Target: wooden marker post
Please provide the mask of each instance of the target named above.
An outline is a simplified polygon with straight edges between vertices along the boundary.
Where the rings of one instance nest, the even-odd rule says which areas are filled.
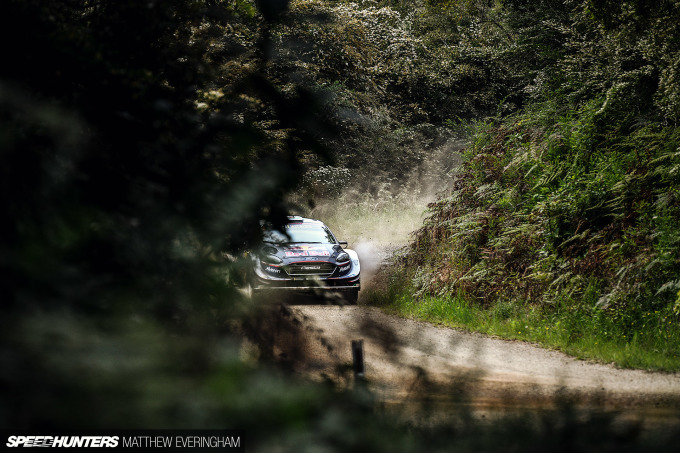
[[[365,375],[364,360],[363,344],[363,340],[352,340],[351,342],[353,362],[353,367],[355,380],[364,380]]]

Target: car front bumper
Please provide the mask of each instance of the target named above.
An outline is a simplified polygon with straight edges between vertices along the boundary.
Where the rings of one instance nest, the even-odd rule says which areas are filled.
[[[314,294],[318,294],[326,292],[339,292],[358,291],[361,289],[360,282],[360,273],[361,269],[359,260],[356,253],[352,252],[352,267],[348,274],[337,277],[312,275],[300,276],[292,276],[288,275],[277,277],[264,272],[257,260],[254,260],[253,275],[251,282],[251,286],[254,292],[276,291],[291,292],[302,292]]]
[[[252,289],[257,292],[266,291],[285,291],[316,292],[356,290],[361,290],[360,279],[357,275],[355,279],[339,281],[335,280],[308,279],[304,280],[281,279],[273,280],[264,280],[257,278],[253,285]]]
[[[259,292],[264,291],[292,291],[317,293],[318,292],[360,290],[360,276],[358,272],[339,278],[322,278],[311,276],[307,277],[285,278],[278,278],[267,275],[259,269],[255,268],[254,277],[251,282],[253,291]]]

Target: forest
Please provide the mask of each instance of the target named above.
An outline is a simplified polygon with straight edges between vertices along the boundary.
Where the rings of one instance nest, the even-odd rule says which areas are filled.
[[[240,292],[246,251],[257,241],[262,219],[280,225],[289,212],[308,210],[350,191],[379,199],[445,181],[424,222],[377,288],[361,302],[400,314],[547,345],[579,356],[636,368],[678,371],[680,362],[680,0],[178,0],[174,2],[121,0],[5,0],[0,7],[0,40],[5,60],[0,71],[0,194],[2,198],[0,258],[0,425],[3,429],[146,428],[238,428],[247,431],[250,451],[405,451],[530,451],[665,451],[677,438],[648,440],[623,439],[606,419],[576,419],[567,410],[535,431],[512,419],[503,424],[423,429],[399,425],[375,407],[371,394],[301,381],[277,364],[266,326],[277,307],[253,308]],[[238,350],[242,334],[260,348],[260,363],[243,361]],[[434,302],[476,316],[472,323],[428,310]],[[442,154],[452,142],[466,143],[451,156]],[[442,165],[429,165],[436,154]]]

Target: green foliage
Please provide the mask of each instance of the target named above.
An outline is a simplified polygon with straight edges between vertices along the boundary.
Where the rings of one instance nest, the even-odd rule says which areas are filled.
[[[472,117],[479,126],[450,196],[436,203],[406,262],[420,267],[412,277],[424,299],[439,301],[425,310],[437,316],[452,311],[448,299],[428,299],[428,293],[453,294],[468,307],[488,306],[496,319],[510,321],[524,306],[565,307],[594,327],[621,334],[645,348],[675,334],[678,306],[678,151],[677,8],[656,7],[638,17],[640,2],[525,2],[283,1],[69,1],[7,0],[0,7],[0,34],[5,62],[0,73],[0,195],[2,199],[0,261],[0,350],[1,426],[9,428],[93,428],[244,427],[255,440],[254,450],[301,450],[314,443],[321,450],[449,451],[456,444],[482,450],[496,449],[503,425],[423,436],[376,416],[375,402],[361,392],[339,395],[331,388],[292,381],[289,376],[247,363],[234,331],[245,332],[264,358],[275,359],[272,324],[296,334],[297,323],[278,312],[251,313],[238,291],[243,266],[242,253],[258,236],[261,218],[279,222],[287,212],[286,196],[306,181],[323,196],[347,196],[331,191],[351,178],[392,204],[372,207],[388,219],[412,199],[391,197],[391,188],[411,188],[409,174],[454,137],[446,124],[464,129]],[[516,449],[554,449],[561,440],[551,428],[518,438]],[[587,431],[583,438],[598,448],[616,438]],[[505,121],[487,119],[517,111],[531,100],[533,109]],[[368,210],[373,199],[369,194],[350,209]],[[603,23],[607,10],[617,20]],[[567,418],[576,427],[589,425]]]
[[[314,170],[309,171],[304,175],[303,184],[303,188],[308,194],[306,195],[312,199],[319,198],[333,198],[338,196],[347,190],[351,183],[351,172],[346,168],[341,168],[330,166],[322,166]]]
[[[304,22],[292,21],[282,25],[276,30],[278,58],[269,69],[275,75],[282,69],[296,68],[297,74],[327,91],[333,106],[341,112],[342,139],[327,142],[341,167],[349,168],[373,193],[385,182],[403,179],[415,169],[420,169],[427,157],[447,141],[452,134],[441,126],[450,120],[512,112],[524,102],[523,88],[534,78],[534,72],[526,70],[527,55],[536,55],[533,43],[519,52],[515,38],[507,29],[505,10],[495,2],[455,2],[445,7],[427,2],[376,1],[354,2],[298,1],[292,3],[292,13],[318,19]],[[305,43],[301,52],[291,51],[290,42]],[[320,164],[310,160],[309,165],[313,170]],[[542,24],[535,24],[535,30],[542,30]]]
[[[604,99],[594,99],[581,109],[553,122],[554,115],[548,103],[497,124],[482,125],[467,151],[452,194],[430,205],[430,216],[416,236],[405,263],[419,271],[411,273],[417,294],[443,296],[454,293],[494,311],[503,303],[542,305],[549,312],[568,300],[574,318],[596,310],[611,326],[605,329],[598,323],[593,330],[619,331],[621,338],[631,338],[652,349],[678,334],[677,314],[673,314],[677,294],[680,209],[675,196],[680,188],[676,170],[680,138],[679,128],[651,124],[622,135],[620,123],[602,123]],[[627,115],[620,114],[619,121],[627,122]]]
[[[544,0],[540,1],[510,0],[501,2],[471,1],[460,2],[404,1],[321,2],[313,0],[291,3],[293,12],[320,20],[284,24],[277,30],[279,58],[271,68],[274,73],[294,67],[296,72],[329,92],[332,105],[343,111],[341,140],[327,142],[341,167],[349,168],[366,181],[378,180],[372,190],[386,180],[401,178],[413,168],[420,168],[425,158],[443,142],[426,130],[433,130],[445,137],[441,125],[510,114],[530,103],[555,103],[558,117],[591,104],[600,118],[591,126],[615,122],[625,128],[651,121],[677,122],[677,72],[679,10],[674,2],[616,2]],[[290,42],[306,42],[302,53],[290,52]],[[416,144],[414,148],[399,132],[409,130]],[[313,169],[320,164],[309,161]]]
[[[0,423],[4,428],[69,427],[154,427],[219,425],[239,417],[240,410],[223,419],[225,408],[211,406],[215,391],[203,387],[205,380],[229,368],[236,374],[222,384],[237,386],[260,371],[244,368],[232,332],[247,311],[238,292],[241,252],[258,238],[261,218],[279,221],[286,213],[284,195],[295,187],[302,174],[298,146],[323,157],[322,138],[331,138],[334,128],[321,97],[301,83],[284,87],[264,73],[269,25],[248,2],[52,2],[4,1],[0,15],[2,47],[11,64],[5,65],[0,76],[0,180],[3,209],[0,222],[5,237],[0,246],[0,380],[3,390]],[[285,416],[291,401],[284,401],[279,416]],[[222,361],[221,352],[220,341],[228,345]],[[272,377],[272,386],[286,384]]]
[[[457,42],[479,46],[480,65],[498,64],[504,69],[503,90],[524,109],[509,117],[500,103],[497,118],[468,123],[469,145],[463,154],[464,163],[454,176],[453,191],[431,204],[429,214],[404,260],[418,298],[458,296],[492,312],[508,313],[507,304],[514,306],[511,313],[527,305],[542,307],[549,312],[566,303],[575,319],[594,310],[611,325],[606,329],[651,346],[674,336],[677,325],[678,259],[679,227],[677,162],[680,139],[676,113],[674,68],[677,64],[678,10],[674,2],[539,1],[511,0],[497,4],[478,2],[428,2],[429,7],[456,12],[458,27],[489,22],[500,34],[478,28],[474,40]],[[441,34],[430,17],[422,42]],[[642,331],[642,313],[652,313],[653,323],[648,318]],[[457,37],[473,36],[459,27]]]

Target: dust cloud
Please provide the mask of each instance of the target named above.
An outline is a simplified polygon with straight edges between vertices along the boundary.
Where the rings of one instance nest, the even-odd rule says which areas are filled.
[[[363,241],[357,243],[353,248],[360,257],[362,280],[364,285],[369,284],[382,265],[387,262],[394,250],[379,247],[372,242]]]
[[[455,172],[461,161],[460,151],[465,145],[464,140],[450,140],[440,147],[429,153],[421,165],[410,174],[401,184],[385,183],[371,194],[358,182],[355,187],[336,198],[318,201],[315,207],[305,215],[324,221],[340,239],[348,241],[349,247],[358,253],[362,268],[362,283],[366,286],[381,267],[389,263],[394,254],[409,244],[412,233],[421,227],[427,215],[427,205],[445,192],[451,187],[455,177]]]
[[[420,228],[427,215],[427,205],[452,187],[457,169],[461,162],[461,152],[467,142],[459,138],[450,138],[437,148],[423,151],[423,161],[406,177],[398,178],[382,177],[378,175],[364,175],[360,172],[341,168],[335,170],[343,175],[349,174],[349,184],[333,196],[321,196],[325,189],[316,186],[304,188],[290,197],[290,204],[297,207],[291,213],[323,221],[328,225],[339,240],[348,242],[348,248],[358,252],[362,269],[362,284],[364,288],[370,285],[372,279],[382,266],[388,264],[394,255],[410,243],[412,233]],[[336,182],[333,178],[331,167],[324,167],[314,179],[315,183],[335,187]]]

